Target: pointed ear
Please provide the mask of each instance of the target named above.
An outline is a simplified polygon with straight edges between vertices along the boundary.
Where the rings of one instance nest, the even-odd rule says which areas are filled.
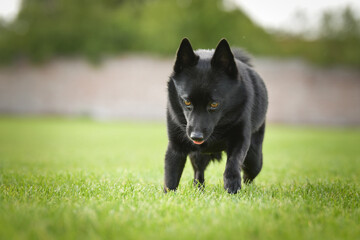
[[[211,61],[211,65],[214,69],[218,69],[222,70],[230,76],[235,77],[237,73],[237,69],[235,61],[234,56],[226,39],[222,39],[217,46]]]
[[[193,50],[189,40],[186,38],[184,38],[181,43],[179,48],[177,52],[177,55],[174,67],[174,71],[177,73],[178,73],[184,69],[184,68],[189,67],[196,65],[197,62],[199,57],[195,54]]]

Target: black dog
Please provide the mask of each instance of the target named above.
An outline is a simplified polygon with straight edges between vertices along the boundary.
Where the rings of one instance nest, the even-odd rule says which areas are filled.
[[[173,72],[168,83],[167,125],[169,142],[165,158],[165,182],[164,191],[175,190],[178,186],[188,154],[194,170],[194,183],[203,186],[204,182],[204,171],[211,160],[220,160],[222,151],[227,152],[227,160],[224,175],[224,188],[230,193],[235,193],[241,189],[241,181],[240,170],[242,170],[245,184],[251,182],[258,174],[262,167],[262,146],[265,128],[265,117],[268,103],[267,96],[267,91],[263,81],[253,69],[247,56],[239,50],[232,51],[226,39],[221,40],[215,50],[198,50],[194,52],[188,39],[184,38],[178,50]]]

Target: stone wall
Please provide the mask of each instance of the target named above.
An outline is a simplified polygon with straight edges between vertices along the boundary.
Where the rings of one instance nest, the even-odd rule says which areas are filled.
[[[59,59],[40,66],[21,64],[0,69],[0,114],[41,115],[55,115],[86,116],[107,119],[146,120],[165,120],[166,98],[166,83],[172,68],[172,59],[165,59],[146,56],[123,56],[125,57],[108,59],[99,66],[93,66],[80,59],[63,60]],[[269,104],[268,121],[279,123],[304,124],[354,125],[360,125],[360,71],[341,68],[324,69],[314,68],[296,60],[256,59],[254,63],[255,67],[265,81],[269,92]]]

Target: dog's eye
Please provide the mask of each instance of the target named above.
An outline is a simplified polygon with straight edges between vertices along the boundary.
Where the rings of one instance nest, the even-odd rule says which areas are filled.
[[[187,100],[184,100],[184,104],[187,106],[190,106],[191,104],[191,102]]]
[[[211,108],[214,109],[218,107],[219,105],[220,104],[216,102],[212,102],[210,105]]]

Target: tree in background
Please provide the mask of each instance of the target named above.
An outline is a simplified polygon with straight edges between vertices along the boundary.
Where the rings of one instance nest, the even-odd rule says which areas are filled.
[[[195,48],[212,48],[221,38],[226,37],[232,45],[239,46],[256,55],[281,56],[287,57],[292,56],[302,57],[316,63],[325,65],[342,64],[351,66],[360,67],[359,20],[350,8],[336,12],[329,12],[325,13],[316,39],[308,40],[303,36],[288,36],[280,38],[275,32],[271,34],[254,23],[240,8],[225,8],[222,0],[75,0],[24,0],[18,16],[11,24],[0,24],[0,62],[8,63],[18,59],[29,59],[33,61],[43,61],[58,56],[84,56],[93,61],[98,61],[101,57],[128,52],[146,52],[167,55],[173,55],[181,39],[186,36],[192,40]]]
[[[0,59],[6,62],[19,58],[29,58],[36,61],[42,61],[55,56],[84,55],[94,60],[104,55],[109,55],[132,51],[150,52],[164,54],[174,54],[180,40],[185,36],[189,37],[197,45],[203,47],[213,47],[222,37],[226,37],[234,44],[241,45],[256,53],[267,52],[273,42],[271,36],[261,28],[257,26],[241,11],[237,9],[226,11],[220,0],[210,0],[206,1],[196,0],[191,1],[159,0],[79,0],[75,1],[69,0],[23,0],[23,4],[17,19],[6,28],[1,28],[0,39]]]
[[[318,61],[328,64],[341,63],[347,65],[354,65],[360,67],[360,20],[356,18],[355,14],[349,6],[339,11],[328,11],[323,14],[319,31],[319,43],[324,54],[320,55]]]

